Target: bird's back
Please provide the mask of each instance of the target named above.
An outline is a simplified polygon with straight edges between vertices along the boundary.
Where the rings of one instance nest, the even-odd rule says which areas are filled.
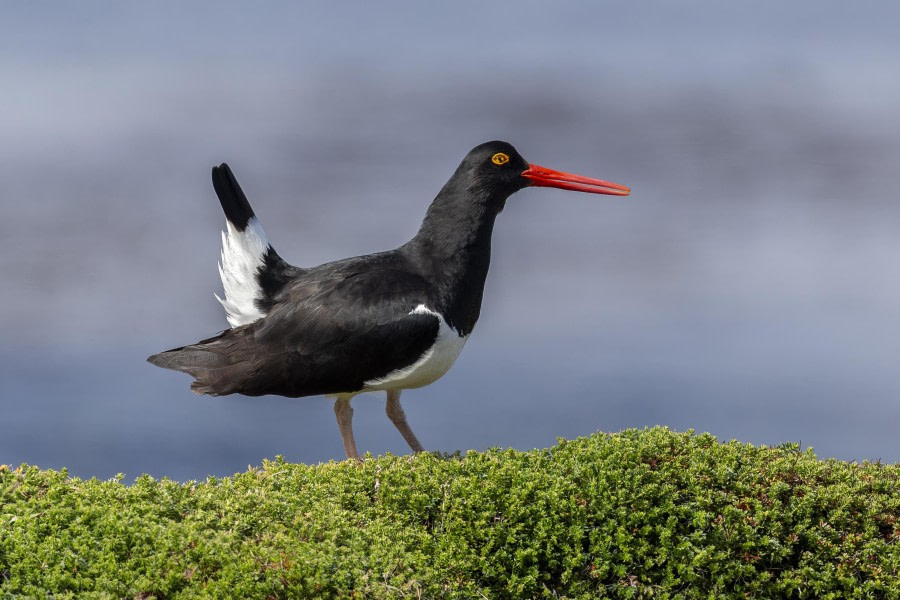
[[[441,318],[432,311],[416,310],[432,303],[433,294],[428,283],[410,268],[402,253],[393,251],[343,260],[294,272],[273,300],[265,315],[251,323],[228,330],[213,338],[152,356],[149,361],[160,366],[189,373],[196,379],[191,388],[200,393],[219,395],[238,393],[254,396],[272,394],[294,397],[311,395],[345,393],[364,390],[367,383],[385,378],[398,369],[413,364],[435,344],[441,327]]]

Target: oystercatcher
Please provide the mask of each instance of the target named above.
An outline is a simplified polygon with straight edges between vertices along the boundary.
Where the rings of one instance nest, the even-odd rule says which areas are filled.
[[[293,397],[327,395],[335,398],[334,408],[347,458],[358,458],[352,430],[351,398],[362,392],[384,390],[387,394],[386,413],[415,453],[424,450],[408,424],[400,400],[401,390],[426,386],[444,375],[456,360],[478,320],[489,263],[494,222],[510,195],[528,186],[544,186],[584,192],[625,196],[631,192],[626,186],[528,164],[510,143],[494,140],[471,149],[431,204],[416,236],[396,249],[305,268],[289,265],[274,250],[230,168],[224,163],[212,169],[213,184],[227,219],[219,268],[225,294],[220,299],[232,328],[204,341],[153,355],[147,360],[158,366],[188,373],[194,378],[191,389],[199,394],[224,395],[236,393],[252,396],[271,394]]]

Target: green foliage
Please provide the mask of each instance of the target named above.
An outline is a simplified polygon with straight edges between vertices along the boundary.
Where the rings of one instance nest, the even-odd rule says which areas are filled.
[[[134,482],[81,480],[34,467],[0,468],[0,597],[25,596],[140,598],[233,597],[262,598],[352,597],[357,598],[900,598],[900,466],[822,461],[792,445],[765,448],[657,428],[564,441],[548,450],[470,452],[462,456],[391,456],[309,466],[273,461],[232,477],[184,484],[142,476]]]

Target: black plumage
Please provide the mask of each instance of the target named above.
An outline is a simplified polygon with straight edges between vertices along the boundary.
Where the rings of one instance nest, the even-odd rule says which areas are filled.
[[[405,422],[399,403],[399,389],[373,384],[409,368],[434,369],[438,378],[447,369],[427,364],[431,353],[440,353],[438,342],[458,353],[463,344],[443,343],[447,336],[457,336],[464,342],[479,319],[483,290],[490,263],[491,237],[495,219],[511,194],[531,184],[624,195],[628,188],[529,165],[509,143],[494,141],[472,149],[430,205],[417,236],[397,249],[306,268],[294,267],[282,260],[254,224],[255,214],[228,165],[213,168],[213,184],[235,236],[258,236],[247,238],[263,247],[256,269],[248,283],[255,307],[263,316],[203,341],[150,356],[150,363],[194,376],[193,391],[214,395],[238,393],[250,396],[274,394],[292,397],[327,394],[339,397],[336,409],[348,455],[356,455],[348,418],[338,410],[342,399],[348,412],[351,396],[371,388],[388,390],[388,413],[414,449],[421,449]],[[398,408],[402,424],[394,417]],[[396,405],[392,415],[392,391]]]
[[[228,165],[223,163],[217,167],[212,167],[212,182],[227,220],[231,223],[240,231],[245,231],[250,219],[255,217],[255,213]]]

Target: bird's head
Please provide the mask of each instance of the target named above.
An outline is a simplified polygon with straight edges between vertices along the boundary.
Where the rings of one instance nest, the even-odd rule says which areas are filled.
[[[513,193],[528,186],[554,187],[562,189],[591,193],[624,196],[630,193],[630,188],[615,183],[559,171],[528,163],[511,144],[501,141],[491,141],[473,148],[467,155],[460,166],[460,171],[466,174],[471,187],[487,191],[492,196],[496,194],[504,199]]]

